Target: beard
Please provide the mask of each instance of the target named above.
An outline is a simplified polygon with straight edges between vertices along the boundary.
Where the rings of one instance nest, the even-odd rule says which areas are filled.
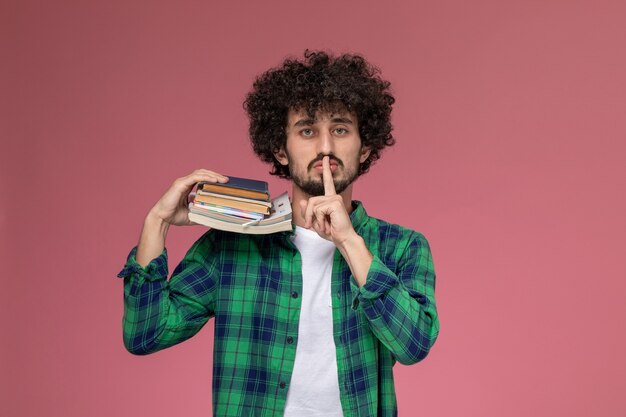
[[[292,180],[303,192],[312,197],[325,195],[324,183],[322,174],[316,178],[312,178],[308,176],[308,171],[309,173],[315,163],[322,160],[325,155],[319,155],[316,159],[310,162],[304,175],[299,175],[293,168],[291,164],[289,166],[289,172]],[[343,168],[344,178],[341,179],[333,178],[333,182],[335,187],[336,193],[339,194],[343,191],[358,178],[358,173],[359,161],[357,155],[356,167],[358,168],[347,169],[341,160],[331,155],[329,159],[337,163],[338,168]]]

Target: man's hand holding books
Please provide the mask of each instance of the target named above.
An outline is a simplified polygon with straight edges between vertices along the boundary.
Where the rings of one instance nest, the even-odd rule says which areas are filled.
[[[228,182],[229,178],[213,171],[203,169],[199,169],[186,176],[176,179],[170,187],[150,211],[149,216],[155,217],[170,225],[189,225],[193,224],[188,217],[189,210],[188,205],[188,197],[195,185],[200,182],[215,183],[223,184]]]
[[[229,178],[209,170],[199,169],[184,177],[178,178],[163,195],[149,212],[145,219],[138,245],[137,244],[136,260],[142,267],[146,266],[163,252],[168,231],[170,225],[188,225],[192,224],[188,217],[189,210],[187,205],[188,197],[195,184],[203,181],[211,183],[227,183]]]

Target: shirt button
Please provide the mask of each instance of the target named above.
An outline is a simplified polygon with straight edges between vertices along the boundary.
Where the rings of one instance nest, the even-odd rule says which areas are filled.
[[[291,297],[295,299],[296,298],[298,297],[298,293],[295,291],[294,291],[291,293]]]
[[[284,382],[280,382],[279,387],[282,389],[284,389],[286,385]]]
[[[341,292],[337,292],[337,298],[340,299],[341,297]]]
[[[286,340],[288,344],[292,344],[294,340],[292,336],[288,336],[286,339]]]

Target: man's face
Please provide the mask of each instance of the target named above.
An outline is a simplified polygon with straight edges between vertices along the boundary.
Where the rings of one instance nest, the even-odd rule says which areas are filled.
[[[286,129],[287,139],[285,148],[276,154],[278,161],[284,165],[288,165],[291,178],[295,185],[311,196],[317,196],[324,195],[322,160],[324,156],[329,155],[330,165],[337,194],[343,192],[358,176],[360,164],[366,160],[369,155],[369,149],[361,147],[361,141],[358,131],[358,122],[355,115],[346,111],[333,113],[323,112],[317,112],[314,118],[309,117],[305,111],[298,111],[290,110]]]

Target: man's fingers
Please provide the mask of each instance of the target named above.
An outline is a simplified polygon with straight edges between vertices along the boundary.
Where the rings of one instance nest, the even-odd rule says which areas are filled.
[[[225,183],[229,181],[228,177],[206,170],[197,170],[192,173],[184,177],[182,177],[176,180],[173,187],[176,190],[180,193],[184,194],[188,194],[193,188],[197,184],[201,182],[216,183]]]
[[[326,215],[324,212],[323,208],[318,208],[313,212],[314,219],[318,224],[323,231],[327,229],[325,225],[327,222]]]
[[[332,176],[332,172],[330,166],[329,156],[325,156],[323,159],[323,179],[325,194],[326,196],[335,195],[336,192]]]
[[[228,182],[228,177],[206,170],[197,170],[184,177],[179,178],[174,182],[180,184],[185,189],[191,188],[194,185],[199,182],[205,182],[224,183]]]
[[[200,179],[200,181],[214,182],[225,183],[229,181],[228,177],[212,171],[201,169],[199,169],[190,174],[187,178]]]

